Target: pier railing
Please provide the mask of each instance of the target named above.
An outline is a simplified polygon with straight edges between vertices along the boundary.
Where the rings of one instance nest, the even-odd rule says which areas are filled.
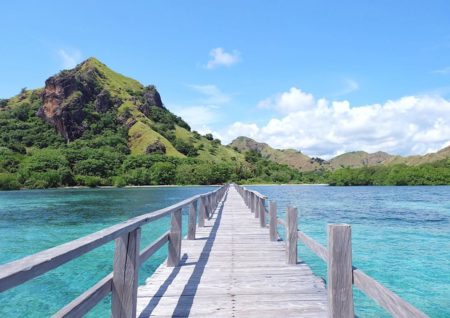
[[[5,291],[28,281],[79,257],[84,254],[115,239],[115,250],[113,264],[113,271],[55,314],[54,317],[80,317],[84,315],[110,293],[112,293],[111,312],[112,317],[136,317],[136,309],[139,267],[163,245],[168,242],[168,251],[167,266],[174,267],[180,262],[182,234],[182,209],[189,206],[188,227],[187,239],[195,239],[196,226],[202,227],[205,225],[205,219],[210,218],[227,191],[228,184],[208,193],[194,196],[173,205],[154,212],[144,214],[67,243],[40,252],[0,266],[0,292]],[[141,227],[165,216],[171,216],[170,229],[160,237],[148,246],[141,250],[140,245]]]
[[[424,318],[428,316],[374,279],[359,269],[352,265],[351,226],[346,224],[328,224],[328,249],[298,229],[298,209],[293,207],[287,207],[285,220],[277,218],[277,205],[275,201],[270,201],[268,211],[265,206],[265,201],[267,197],[257,192],[238,185],[234,185],[255,217],[260,219],[260,227],[266,227],[265,216],[269,215],[269,240],[274,241],[280,240],[276,227],[281,224],[285,229],[286,259],[287,264],[297,264],[298,258],[298,241],[300,241],[327,264],[328,316],[334,318],[354,318],[354,307],[352,286],[356,287],[388,312],[394,317],[409,318]]]

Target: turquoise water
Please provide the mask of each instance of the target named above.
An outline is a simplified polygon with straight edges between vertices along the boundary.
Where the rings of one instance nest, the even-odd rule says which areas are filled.
[[[0,192],[0,263],[5,263],[77,238],[144,213],[154,211],[180,201],[196,194],[211,191],[213,187],[165,187],[159,188],[91,189],[28,190],[7,192]],[[0,317],[47,317],[54,313],[112,271],[114,243],[112,242],[88,253],[83,256],[20,286],[0,294]],[[143,227],[141,235],[143,248],[168,230],[170,218],[166,217]],[[139,276],[141,284],[150,275],[165,258],[167,248],[163,247],[142,266]],[[109,317],[110,299],[108,298],[90,313],[89,317]],[[184,211],[183,228],[186,229],[186,211]]]
[[[353,264],[432,317],[450,317],[450,187],[337,187],[315,186],[255,186],[250,187],[272,198],[276,198],[279,216],[284,218],[285,209],[288,204],[299,208],[299,226],[302,231],[326,246],[326,223],[347,223],[352,225]],[[360,292],[355,289],[355,312],[360,317],[391,317]],[[299,257],[312,267],[314,272],[322,277],[326,278],[326,264],[304,246],[299,243]]]
[[[326,224],[346,222],[352,225],[354,264],[387,286],[432,317],[450,317],[450,187],[361,187],[289,186],[254,186],[259,191],[277,200],[279,216],[283,217],[285,207],[290,204],[299,207],[299,226],[305,232],[326,246]],[[140,214],[161,208],[193,195],[209,191],[212,187],[175,187],[169,188],[84,189],[33,190],[27,191],[0,192],[0,263],[5,263],[90,233]],[[0,294],[0,317],[45,317],[54,313],[112,270],[113,242],[23,285]],[[363,295],[355,291],[356,312],[361,317],[389,317],[386,313]],[[142,228],[142,246],[148,244],[168,229],[168,217]],[[324,263],[300,244],[298,256],[308,263],[319,276],[327,277]],[[145,263],[140,273],[140,283],[166,258],[166,248],[162,249]],[[109,300],[108,298],[91,313],[90,317],[109,317]],[[186,216],[182,222],[185,230]]]

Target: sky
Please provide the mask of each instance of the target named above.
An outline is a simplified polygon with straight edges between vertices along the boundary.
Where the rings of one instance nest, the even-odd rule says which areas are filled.
[[[138,80],[145,85],[155,84],[167,108],[182,117],[196,130],[202,133],[211,132],[225,144],[242,134],[277,148],[293,148],[311,156],[327,158],[349,151],[384,151],[394,154],[407,155],[434,152],[450,144],[450,1],[381,0],[335,1],[162,1],[33,1],[4,1],[0,5],[0,98],[7,98],[17,94],[22,87],[33,88],[42,87],[47,78],[63,69],[71,68],[85,59],[94,56],[116,71]]]

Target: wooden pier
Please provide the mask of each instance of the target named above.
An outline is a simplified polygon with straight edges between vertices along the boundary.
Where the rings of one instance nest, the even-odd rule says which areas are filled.
[[[205,194],[197,195],[163,209],[145,214],[78,239],[0,266],[0,293],[22,284],[113,240],[115,244],[113,271],[57,312],[53,317],[82,317],[108,295],[112,294],[111,317],[317,317],[354,318],[353,287],[360,289],[394,317],[406,318],[427,316],[352,264],[351,227],[345,224],[328,224],[328,247],[323,246],[299,230],[299,217],[296,207],[286,207],[286,219],[278,219],[276,202],[272,200],[266,204],[267,197],[255,191],[234,184],[223,186]],[[309,248],[328,265],[327,283],[315,276],[307,265],[298,258],[298,242]],[[171,217],[170,229],[147,247],[141,248],[141,227],[163,217]],[[142,286],[138,286],[139,267],[159,249],[167,245],[168,258]],[[188,212],[187,237],[182,237],[182,211]],[[280,238],[277,231],[280,226],[284,227],[284,241]]]
[[[225,200],[220,203],[211,219],[205,222],[205,226],[197,229],[196,240],[187,240],[182,243],[180,264],[176,267],[168,267],[163,263],[157,270],[137,292],[137,305],[138,317],[185,317],[189,316],[200,317],[326,317],[327,307],[327,294],[323,280],[315,276],[307,265],[301,262],[296,265],[286,264],[285,247],[284,241],[269,241],[269,229],[260,227],[260,222],[245,204],[242,198],[234,187],[230,187]]]

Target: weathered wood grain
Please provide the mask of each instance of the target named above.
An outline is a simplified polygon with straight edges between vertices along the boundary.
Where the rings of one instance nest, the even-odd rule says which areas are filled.
[[[112,290],[111,313],[114,318],[130,317],[132,318],[136,317],[136,306],[138,282],[139,261],[140,241],[141,229],[137,227],[137,229],[116,239],[116,244],[114,258]]]
[[[57,318],[69,318],[82,317],[87,313],[105,297],[110,293],[112,289],[112,285],[113,273],[110,273],[105,277],[74,300],[54,314],[52,317]]]
[[[286,215],[286,260],[287,264],[297,264],[298,254],[297,250],[298,234],[297,236],[298,228],[298,212],[297,208],[292,207],[288,207]]]
[[[259,201],[259,208],[258,206],[259,212],[260,226],[264,228],[265,226],[266,228],[266,220],[265,215],[266,217],[265,203],[265,199],[260,198],[258,201]]]
[[[286,264],[284,242],[268,240],[269,227],[260,228],[260,222],[251,215],[240,194],[234,187],[230,187],[226,201],[221,203],[216,209],[211,220],[206,220],[205,227],[197,229],[197,240],[182,240],[182,259],[178,267],[168,268],[163,263],[138,291],[138,310],[140,317],[279,317],[325,317],[327,309],[326,289],[323,280],[315,276],[306,264],[300,263],[294,266]]]
[[[354,318],[352,283],[352,256],[351,233],[351,226],[344,224],[330,224],[328,227],[328,278],[327,283],[329,306],[329,318]]]
[[[197,211],[196,207],[197,201],[194,201],[189,204],[189,209],[188,228],[188,232],[187,239],[190,240],[195,240],[196,229],[197,225]]]
[[[277,226],[277,205],[275,201],[270,201],[269,204],[269,230],[270,240],[273,241],[277,241],[278,239]]]
[[[313,252],[324,261],[327,262],[328,260],[328,250],[323,246],[314,240],[304,233],[300,231],[298,231],[298,239],[301,241]]]
[[[188,205],[193,201],[198,199],[201,195],[196,195],[173,205],[159,210],[136,217],[86,236],[23,258],[6,264],[0,265],[0,292],[4,291],[21,284],[33,278],[41,275],[61,265],[86,253],[123,235],[147,223],[151,222],[168,215],[174,211]]]
[[[357,268],[353,268],[353,275],[354,285],[388,312],[394,317],[403,318],[415,317],[416,318],[424,318],[428,317],[427,315],[401,298],[396,294]]]
[[[180,260],[181,246],[182,217],[181,213],[181,209],[173,212],[171,219],[171,226],[169,236],[168,254],[167,265],[168,267],[172,267],[177,266]]]
[[[205,201],[204,197],[200,197],[199,200],[199,205],[198,210],[199,208],[198,226],[200,227],[204,227],[205,225],[206,214],[205,207]]]

